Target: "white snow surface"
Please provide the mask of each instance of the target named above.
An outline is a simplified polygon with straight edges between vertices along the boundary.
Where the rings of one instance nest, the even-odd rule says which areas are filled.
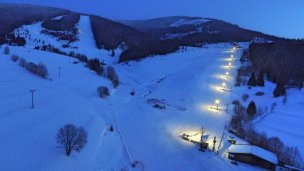
[[[183,33],[166,33],[164,37],[161,39],[173,39],[180,38],[191,35],[197,33],[201,33],[203,32],[203,28],[201,27],[197,28],[195,30]]]
[[[211,20],[204,19],[202,18],[200,19],[181,19],[171,24],[170,27],[179,27],[185,25],[199,25],[207,22]]]
[[[220,86],[224,80],[229,85],[233,85],[233,79],[226,80],[223,76],[228,69],[227,65],[230,54],[232,53],[230,44],[220,44],[216,45],[211,45],[205,48],[188,48],[187,51],[175,53],[164,56],[159,56],[145,59],[139,62],[130,62],[124,65],[117,65],[115,69],[124,74],[119,74],[123,84],[115,91],[120,96],[112,96],[109,100],[112,105],[111,111],[116,115],[117,122],[121,129],[133,159],[143,162],[146,170],[243,170],[249,166],[245,165],[237,167],[209,152],[205,153],[198,151],[198,146],[183,140],[179,137],[183,133],[190,133],[198,132],[202,126],[207,130],[206,135],[220,137],[224,127],[230,119],[230,114],[224,111],[226,104],[230,99],[230,94],[220,90]],[[166,110],[161,110],[154,108],[146,101],[148,99],[157,99],[166,102]],[[219,111],[209,108],[214,105],[214,99],[221,99],[220,109]],[[136,92],[136,96],[130,96],[130,91],[134,89]],[[212,145],[212,137],[207,141]],[[235,73],[231,69],[231,75]],[[249,169],[257,169],[250,166]]]
[[[15,30],[14,32],[16,36],[24,37],[26,40],[26,47],[34,49],[36,45],[46,45],[50,44],[57,48],[62,49],[61,45],[68,42],[66,41],[58,40],[55,38],[51,36],[45,34],[41,34],[41,32],[43,29],[42,25],[41,27],[42,22],[38,22],[30,25],[24,25],[21,27]]]
[[[74,42],[71,44],[72,48],[74,46],[78,48],[72,50],[76,52],[77,53],[85,54],[87,55],[89,59],[95,58],[99,58],[107,56],[111,57],[110,56],[111,54],[112,53],[103,49],[97,49],[94,37],[92,30],[89,16],[81,16],[80,19],[79,23],[77,26],[79,33],[78,35],[79,41]],[[109,63],[115,62],[118,62],[118,57],[122,52],[123,51],[119,48],[115,50],[115,57],[107,58],[102,59]]]
[[[13,63],[8,56],[0,55],[0,76],[1,88],[0,92],[1,96],[0,111],[0,129],[6,131],[1,131],[1,137],[0,170],[97,170],[111,167],[108,169],[125,167],[125,162],[128,166],[128,161],[118,134],[108,132],[107,130],[112,121],[108,112],[104,110],[107,103],[96,96],[96,90],[98,86],[105,85],[110,87],[111,83],[107,80],[90,71],[81,64],[68,64],[68,57],[55,54],[24,48],[14,47],[10,47],[12,54],[16,54],[26,59],[35,63],[45,63],[49,71],[49,79],[43,79],[30,73],[16,63]],[[88,132],[88,143],[84,149],[79,154],[73,153],[71,157],[67,158],[62,149],[58,150],[55,137],[59,128],[69,123],[84,127]],[[29,90],[36,89],[35,98],[35,109],[31,109],[31,96]],[[61,77],[58,76],[58,67],[62,67],[61,72]]]
[[[80,20],[76,27],[79,31],[77,36],[79,40],[70,44],[71,47],[63,48],[62,45],[68,43],[68,41],[60,40],[52,36],[44,34],[41,34],[41,32],[44,28],[40,25],[43,24],[40,22],[29,25],[24,25],[14,31],[15,35],[20,35],[18,36],[23,37],[26,39],[26,43],[25,47],[30,48],[35,48],[35,46],[47,45],[49,44],[59,49],[64,52],[69,53],[72,51],[76,53],[86,54],[89,59],[98,58],[102,56],[110,56],[112,53],[103,49],[97,49],[92,31],[90,20],[89,16],[81,15]],[[120,48],[115,50],[116,57],[108,58],[106,62],[118,61],[118,57],[122,51]],[[58,16],[61,17],[63,16]]]
[[[271,152],[256,146],[250,145],[231,145],[228,150],[231,153],[239,153],[252,154],[256,156],[266,160],[275,164],[279,163],[278,162],[277,158],[275,154]]]
[[[226,104],[231,101],[231,93],[223,91],[221,86],[224,81],[231,88],[236,67],[227,67],[231,53],[240,56],[240,51],[234,52],[230,44],[221,44],[209,45],[203,48],[189,48],[163,56],[157,56],[126,64],[117,64],[119,53],[114,57],[110,57],[110,52],[97,50],[94,43],[88,16],[82,16],[78,27],[80,31],[80,41],[75,43],[81,52],[90,56],[95,56],[115,67],[121,83],[117,89],[113,88],[111,82],[86,68],[83,63],[73,64],[74,58],[70,64],[68,57],[52,53],[34,50],[29,44],[24,47],[10,47],[12,54],[16,54],[34,63],[45,63],[50,73],[48,79],[42,79],[30,73],[10,60],[9,56],[0,54],[0,95],[1,99],[0,108],[0,121],[1,137],[0,170],[119,170],[123,169],[131,171],[130,162],[139,161],[144,164],[144,169],[149,171],[160,170],[225,170],[261,170],[258,168],[244,164],[236,166],[226,159],[222,157],[227,146],[226,138],[220,147],[220,156],[208,150],[204,153],[200,152],[197,145],[183,140],[179,137],[183,133],[196,133],[204,126],[211,147],[213,136],[217,137],[216,147],[218,147],[220,137],[225,126],[230,119],[232,114],[225,112]],[[80,153],[73,152],[71,157],[66,157],[62,149],[58,149],[55,138],[58,130],[68,122],[85,128],[88,132],[88,143]],[[110,97],[106,99],[100,99],[97,95],[96,88],[102,85],[110,88]],[[166,104],[166,109],[161,110],[153,107],[146,101],[150,99],[156,99]],[[35,94],[35,109],[30,109],[31,101],[30,89],[37,90]],[[219,110],[211,109],[211,107],[215,108],[214,99],[220,99]],[[114,125],[114,132],[107,131],[110,125]],[[54,41],[49,37],[42,37],[46,41]],[[61,78],[58,74],[58,67],[61,67]],[[135,90],[135,96],[130,95],[131,90]],[[61,42],[52,42],[61,47]],[[229,78],[225,77],[226,72],[230,72]],[[37,32],[35,36],[42,36]],[[229,111],[232,106],[227,106]]]
[[[53,20],[60,20],[66,15],[61,15],[63,16],[58,16],[51,19]]]
[[[287,146],[293,146],[298,147],[300,152],[303,157],[304,155],[304,132],[302,131],[304,127],[304,116],[302,113],[304,106],[304,91],[295,88],[287,89],[287,102],[284,106],[283,101],[283,97],[273,98],[273,91],[276,85],[275,84],[265,80],[265,87],[253,87],[249,90],[246,86],[235,88],[233,94],[233,99],[238,99],[242,101],[243,105],[247,107],[252,100],[256,103],[257,109],[259,108],[263,109],[262,115],[257,117],[253,122],[256,128],[260,133],[265,132],[268,137],[279,137],[283,142]],[[246,94],[245,93],[249,95],[249,99],[244,103],[241,99],[242,94]],[[270,110],[273,103],[277,104],[273,113],[272,114]],[[266,94],[262,96],[254,95],[258,92],[263,92]],[[267,107],[267,111],[265,110]]]

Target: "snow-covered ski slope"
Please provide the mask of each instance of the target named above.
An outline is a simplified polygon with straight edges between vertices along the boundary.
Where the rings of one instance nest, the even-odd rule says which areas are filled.
[[[106,111],[105,103],[96,96],[96,90],[98,86],[105,85],[110,87],[111,83],[107,80],[90,71],[81,64],[69,64],[67,57],[50,53],[22,48],[11,47],[11,53],[19,55],[29,61],[46,64],[50,74],[48,79],[43,79],[29,72],[17,64],[11,61],[9,56],[5,56],[1,54],[0,65],[0,88],[1,86],[0,94],[1,98],[0,111],[1,146],[0,160],[1,158],[0,170],[97,170],[109,166],[111,169],[124,167],[126,157],[119,136],[115,133],[111,133],[107,131],[109,125],[108,121],[111,120]],[[69,159],[64,154],[64,150],[56,148],[57,146],[55,137],[59,128],[69,123],[84,127],[89,132],[88,143],[85,149],[79,154],[74,153]],[[29,90],[36,90],[34,97],[35,108],[31,110],[31,95]],[[58,67],[61,67],[61,78],[58,74]]]
[[[79,40],[75,42],[70,43],[70,47],[65,48],[61,46],[70,42],[64,40],[60,40],[57,38],[50,35],[44,34],[40,32],[44,29],[41,25],[42,23],[40,22],[29,25],[24,25],[14,31],[15,35],[16,35],[26,38],[26,43],[25,47],[34,49],[36,46],[51,45],[54,47],[59,49],[64,52],[69,53],[72,51],[76,53],[86,54],[89,59],[96,58],[102,56],[111,55],[111,52],[104,50],[97,49],[92,31],[90,20],[89,16],[85,16],[81,15],[79,23],[76,26],[79,32],[77,36]],[[118,56],[122,51],[118,49],[115,51]],[[110,59],[113,60],[115,59]]]
[[[78,46],[78,50],[87,55],[102,60],[115,67],[118,73],[121,83],[117,89],[113,89],[111,82],[89,70],[81,63],[73,64],[74,60],[69,61],[69,57],[35,50],[27,45],[23,47],[10,47],[12,53],[35,63],[45,63],[50,73],[48,79],[39,78],[10,60],[10,56],[0,54],[0,121],[1,137],[0,170],[113,170],[130,169],[130,162],[137,161],[143,163],[144,169],[149,171],[160,170],[224,170],[261,170],[244,164],[237,166],[231,164],[229,160],[221,158],[225,153],[218,155],[211,152],[200,152],[197,145],[185,141],[180,138],[181,133],[192,133],[200,131],[204,127],[211,147],[213,137],[217,136],[216,150],[223,130],[230,118],[231,114],[225,112],[226,104],[231,100],[230,93],[222,91],[222,83],[226,83],[229,88],[233,85],[233,74],[235,74],[235,63],[230,60],[230,55],[239,56],[241,50],[234,52],[230,44],[223,44],[209,45],[203,48],[191,48],[163,56],[157,56],[126,64],[116,64],[117,57],[110,57],[110,52],[97,50],[92,42],[90,23],[88,17],[82,16],[78,26],[80,31]],[[66,157],[63,151],[57,148],[55,137],[58,129],[68,122],[85,128],[88,132],[88,145],[79,153],[73,153],[71,157]],[[107,99],[100,99],[97,94],[96,89],[102,85],[109,87],[112,95]],[[158,109],[146,101],[149,99],[155,99],[165,104],[166,109]],[[35,109],[31,109],[31,95],[29,90],[35,89]],[[220,100],[219,110],[211,109],[216,99]],[[107,131],[110,125],[114,125],[114,133]],[[232,69],[227,68],[230,61],[233,65]],[[135,96],[130,95],[131,90],[135,90]],[[227,145],[219,151],[225,151]],[[61,67],[61,75],[59,76],[59,67]],[[225,76],[228,71],[230,76]]]
[[[0,166],[1,170],[108,170],[128,167],[129,159],[142,162],[147,170],[231,170],[243,168],[247,166],[236,167],[213,153],[209,152],[203,153],[198,150],[198,146],[183,140],[178,136],[184,132],[192,132],[199,131],[202,126],[207,130],[206,134],[219,137],[230,115],[223,111],[210,110],[210,106],[214,106],[214,100],[218,98],[223,102],[229,101],[229,93],[224,93],[216,89],[216,85],[220,85],[224,81],[221,75],[225,75],[225,65],[231,53],[231,45],[221,44],[217,45],[211,45],[206,48],[190,48],[186,51],[152,58],[148,58],[139,62],[131,62],[127,64],[113,64],[119,73],[121,84],[118,89],[113,89],[110,82],[84,67],[81,63],[77,64],[69,63],[68,57],[50,53],[19,47],[11,47],[11,54],[16,54],[33,62],[46,64],[50,74],[48,79],[42,79],[21,68],[18,64],[11,61],[9,56],[1,54],[0,63],[1,67],[1,109],[0,127],[2,131],[1,152],[0,157],[3,162]],[[88,129],[89,137],[88,145],[79,154],[75,153],[69,158],[65,156],[62,150],[56,148],[55,136],[59,128],[68,122]],[[105,100],[99,99],[96,92],[96,88],[101,85],[111,86],[111,96]],[[163,110],[156,109],[145,101],[150,98],[166,100],[167,108]],[[35,109],[31,109],[31,89],[37,90],[35,94]],[[108,125],[114,125],[114,134],[107,131]],[[136,92],[135,96],[130,96],[130,92],[133,88]],[[58,75],[58,67],[61,67],[61,76]],[[122,137],[118,135],[117,129],[119,129]],[[225,83],[232,84],[231,79]],[[221,110],[225,105],[220,105]],[[14,164],[18,160],[18,165]]]
[[[131,62],[127,65],[117,66],[120,72],[120,77],[123,81],[121,87],[115,92],[122,95],[114,96],[109,99],[112,105],[112,110],[116,117],[134,159],[142,161],[149,170],[161,170],[165,168],[168,170],[224,170],[231,167],[228,163],[215,156],[211,153],[203,153],[198,150],[198,146],[191,144],[182,140],[179,136],[183,133],[200,131],[203,126],[211,136],[216,136],[219,138],[226,123],[227,123],[231,115],[224,111],[230,95],[220,90],[221,85],[224,81],[228,85],[232,85],[233,81],[231,75],[228,80],[224,79],[225,73],[229,71],[226,67],[232,53],[230,45],[224,44],[211,45],[206,48],[190,48],[185,52],[181,52],[161,57],[148,58],[140,62]],[[162,110],[154,108],[145,101],[148,99],[153,99],[164,100],[168,104],[166,109]],[[214,104],[214,99],[221,99],[220,111],[210,109]],[[136,97],[130,96],[129,93],[132,89],[136,90]]]
[[[244,166],[236,167],[212,153],[203,153],[198,150],[198,146],[184,141],[179,137],[183,133],[194,133],[199,131],[203,127],[207,130],[206,134],[210,136],[209,142],[211,147],[213,137],[216,136],[218,140],[216,147],[218,146],[220,137],[226,123],[229,121],[230,115],[224,111],[227,102],[230,101],[230,94],[226,93],[221,90],[222,83],[224,82],[229,86],[233,85],[232,75],[234,74],[233,68],[229,70],[227,66],[229,62],[231,53],[238,57],[239,53],[231,50],[231,45],[225,44],[211,45],[206,48],[188,48],[186,52],[180,52],[169,55],[145,59],[140,62],[131,62],[127,65],[117,66],[117,68],[120,72],[120,78],[123,80],[122,85],[116,92],[122,94],[119,96],[114,96],[109,99],[112,105],[112,112],[115,116],[134,160],[138,160],[143,162],[148,170],[161,170],[165,168],[168,170],[226,170],[251,169]],[[147,99],[155,99],[166,102],[166,109],[162,110],[153,108],[151,104],[147,103]],[[216,98],[220,100],[219,111],[210,108],[215,106],[214,102]],[[136,95],[131,97],[129,93],[132,89],[136,90]],[[229,80],[225,79],[226,72],[230,73]]]

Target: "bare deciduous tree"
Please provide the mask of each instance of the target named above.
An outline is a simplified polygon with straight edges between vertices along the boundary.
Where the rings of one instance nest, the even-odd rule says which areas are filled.
[[[109,89],[108,88],[104,86],[101,86],[97,88],[97,92],[99,95],[99,97],[104,98],[105,98],[110,95]]]
[[[108,66],[107,69],[107,75],[106,75],[109,80],[111,80],[114,87],[115,88],[117,88],[119,84],[119,79],[114,67],[110,66]]]
[[[275,102],[273,104],[272,102],[270,109],[270,111],[272,114],[277,106],[277,103]]]
[[[17,55],[13,55],[12,54],[11,59],[13,62],[17,62],[19,60],[19,56]]]
[[[77,128],[77,127],[71,124],[67,124],[62,128],[60,129],[57,135],[57,142],[60,148],[64,148],[67,156],[69,156],[73,150],[78,151],[78,152],[84,147],[87,142],[87,133],[85,129],[81,127]]]
[[[119,80],[118,75],[115,75],[113,80],[112,81],[113,87],[116,88],[118,87],[120,83]]]
[[[109,80],[114,80],[114,79],[116,75],[116,72],[114,68],[115,67],[109,66],[107,68],[107,78],[109,78]]]
[[[282,102],[285,106],[287,102],[287,95],[285,95],[282,100]]]

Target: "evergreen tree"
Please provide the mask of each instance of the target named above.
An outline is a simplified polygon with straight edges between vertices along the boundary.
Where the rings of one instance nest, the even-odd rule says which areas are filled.
[[[114,57],[115,56],[115,52],[112,48],[112,51],[111,56]]]
[[[273,92],[274,97],[285,96],[286,94],[286,88],[281,84],[277,84],[277,85]]]
[[[303,80],[299,80],[298,83],[298,87],[300,91],[303,87]]]
[[[255,101],[251,101],[248,106],[247,109],[247,114],[251,116],[252,118],[256,113],[256,106],[254,102]]]
[[[261,70],[261,73],[260,71],[257,79],[256,84],[258,86],[264,87],[265,83],[264,82],[264,74]]]
[[[248,81],[247,85],[250,86],[256,86],[256,77],[254,72],[253,71]]]

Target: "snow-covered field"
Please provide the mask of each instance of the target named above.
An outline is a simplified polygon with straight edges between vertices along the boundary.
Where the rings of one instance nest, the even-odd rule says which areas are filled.
[[[208,153],[204,154],[197,150],[197,146],[186,143],[179,137],[183,132],[198,131],[203,125],[206,129],[208,134],[219,137],[224,127],[230,116],[223,111],[210,110],[210,106],[214,105],[214,100],[218,98],[224,102],[229,99],[229,95],[213,88],[221,84],[223,80],[217,76],[225,73],[221,66],[228,62],[224,61],[230,54],[229,45],[215,45],[208,48],[189,48],[187,52],[174,54],[163,57],[148,58],[138,63],[134,62],[130,62],[128,66],[118,66],[120,73],[123,86],[116,91],[124,96],[116,96],[109,99],[113,104],[113,112],[117,116],[117,120],[135,158],[145,163],[146,167],[152,170],[160,170],[163,168],[170,170],[178,170],[183,166],[188,170],[197,170],[207,167],[204,163],[209,162],[212,155]],[[150,104],[146,103],[146,99],[163,99],[169,104],[165,110],[154,109]],[[228,165],[220,160],[215,162],[213,170],[218,170]],[[137,94],[134,98],[128,94],[134,88]],[[180,110],[185,107],[186,111]]]
[[[210,152],[200,152],[197,145],[187,142],[180,138],[181,134],[201,131],[202,125],[206,131],[205,135],[209,136],[208,142],[212,145],[213,136],[217,137],[216,149],[217,149],[222,132],[232,114],[225,112],[226,106],[232,99],[231,92],[222,90],[222,83],[226,83],[226,89],[230,89],[234,85],[233,77],[236,67],[230,56],[238,57],[241,50],[233,51],[231,44],[221,44],[209,45],[203,48],[189,48],[167,55],[144,59],[138,62],[130,62],[126,64],[116,64],[117,57],[109,57],[110,52],[97,50],[92,40],[92,35],[88,18],[82,15],[79,25],[80,35],[80,41],[75,43],[81,52],[101,59],[114,66],[118,73],[121,84],[116,90],[112,88],[111,82],[84,67],[82,63],[74,64],[65,56],[34,50],[30,47],[10,47],[12,54],[16,54],[32,62],[46,64],[50,74],[48,79],[42,79],[28,72],[10,60],[10,56],[0,54],[0,127],[1,131],[0,152],[0,170],[113,170],[130,169],[130,162],[137,161],[143,163],[144,169],[149,171],[160,170],[224,170],[262,170],[257,168],[243,164],[236,166],[231,164],[229,160],[221,158],[227,146],[227,140],[223,141],[224,147],[220,147],[220,155]],[[73,152],[71,157],[66,157],[63,151],[57,148],[55,137],[59,128],[68,122],[85,128],[88,132],[88,143],[80,153]],[[97,94],[96,89],[102,85],[109,87],[112,95],[107,99],[100,99]],[[167,109],[157,109],[147,102],[148,98],[162,101]],[[35,108],[31,110],[31,89],[35,89]],[[216,107],[214,102],[217,98],[220,102],[219,110],[211,109]],[[114,132],[107,131],[110,125],[114,125]],[[130,95],[131,90],[135,90],[135,96]],[[61,76],[57,75],[61,66]],[[227,65],[232,62],[232,69]],[[228,111],[233,107],[229,104]]]
[[[279,137],[283,141],[285,145],[298,147],[301,154],[304,156],[304,132],[302,131],[304,128],[303,124],[304,122],[304,116],[302,112],[304,108],[304,91],[295,88],[293,89],[287,89],[287,101],[285,105],[283,102],[283,97],[273,98],[273,91],[276,85],[270,82],[265,81],[265,87],[253,87],[251,90],[246,87],[240,87],[236,88],[233,94],[233,98],[241,100],[241,96],[244,94],[248,94],[249,98],[246,103],[243,102],[246,107],[248,106],[249,102],[253,100],[256,104],[257,108],[263,109],[263,114],[254,121],[255,126],[259,132],[265,132],[268,137]],[[271,106],[274,102],[278,105],[275,108],[273,114],[271,111]],[[266,94],[262,96],[254,95],[258,92],[263,92]]]
[[[45,63],[50,73],[49,77],[51,80],[39,78],[20,67],[17,63],[13,63],[8,56],[1,55],[0,66],[1,64],[0,88],[1,99],[0,110],[0,125],[2,138],[0,160],[1,158],[0,170],[87,170],[96,170],[109,163],[112,163],[111,167],[116,166],[120,167],[124,162],[120,160],[125,158],[121,143],[117,134],[112,134],[107,131],[108,127],[108,123],[103,119],[107,119],[109,113],[105,112],[105,105],[96,95],[96,88],[101,85],[111,85],[111,83],[85,68],[82,64],[69,64],[67,57],[39,51],[22,48],[11,47],[11,53],[19,55],[28,60],[36,63],[40,62]],[[57,149],[55,139],[58,129],[69,122],[78,126],[82,126],[89,131],[88,143],[86,147],[79,155],[73,154],[70,159],[66,157],[61,149]],[[36,89],[35,98],[35,109],[31,109],[31,96],[29,90]],[[100,157],[105,153],[111,153],[114,157]],[[58,76],[58,67],[62,67],[61,72],[61,77]]]
[[[126,166],[129,158],[143,162],[147,170],[197,170],[202,169],[221,170],[232,167],[230,163],[228,163],[212,153],[203,153],[199,151],[197,146],[184,141],[178,136],[184,132],[198,131],[203,126],[211,136],[219,137],[230,115],[222,111],[211,110],[210,107],[217,98],[224,102],[229,99],[229,93],[224,93],[215,89],[216,85],[221,85],[223,79],[218,77],[226,71],[222,66],[231,52],[229,51],[230,45],[211,45],[207,48],[190,48],[185,52],[181,52],[165,56],[145,59],[140,62],[131,62],[127,65],[114,64],[120,76],[121,86],[116,90],[112,90],[110,99],[102,100],[97,97],[96,88],[101,85],[111,86],[110,82],[90,71],[81,64],[70,64],[67,57],[55,54],[24,48],[11,47],[11,54],[16,54],[33,62],[46,64],[50,74],[49,79],[42,79],[30,73],[11,61],[9,56],[1,55],[1,98],[2,96],[0,126],[2,130],[1,150],[0,159],[5,162],[0,166],[2,170],[97,170],[101,168],[107,170]],[[87,128],[89,135],[89,142],[81,153],[75,153],[69,158],[65,157],[64,153],[56,147],[55,137],[58,129],[68,122]],[[154,108],[145,101],[149,98],[164,99],[168,105],[166,109],[162,110]],[[111,133],[107,131],[108,125],[115,125],[115,121],[120,129],[123,141],[119,137],[117,131]],[[30,109],[31,103],[30,89],[35,89],[35,109]],[[136,92],[135,97],[129,94],[133,88]],[[58,76],[58,67],[62,67],[61,72],[61,77]],[[18,160],[18,165],[12,164]],[[219,106],[224,109],[224,104]],[[227,84],[233,82],[228,80]],[[125,143],[125,147],[121,143]]]

